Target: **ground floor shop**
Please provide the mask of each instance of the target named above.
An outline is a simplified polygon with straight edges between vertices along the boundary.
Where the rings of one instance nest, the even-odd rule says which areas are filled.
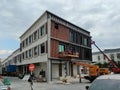
[[[69,76],[71,77],[75,77],[80,74],[81,70],[80,67],[77,66],[73,64],[74,63],[70,61],[60,60],[49,59],[48,62],[43,62],[33,63],[35,66],[35,70],[33,72],[35,77],[39,78],[44,77],[46,81],[53,81],[55,79],[60,79],[60,77],[65,77]],[[23,74],[28,74],[30,73],[29,68],[29,64],[24,64],[26,65],[21,65],[17,66],[17,72]]]

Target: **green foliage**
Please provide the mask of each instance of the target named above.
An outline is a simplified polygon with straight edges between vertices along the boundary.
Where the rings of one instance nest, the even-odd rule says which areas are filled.
[[[103,64],[99,62],[99,63],[94,64],[97,65],[101,68],[106,68],[110,67],[110,63],[104,62]],[[113,63],[115,63],[120,69],[120,61],[117,61],[117,62],[113,60],[112,59]]]
[[[110,65],[109,64],[105,62],[103,63],[104,64],[100,63],[95,64],[97,65],[101,68],[106,68]]]
[[[120,61],[118,61],[117,65],[120,69]]]

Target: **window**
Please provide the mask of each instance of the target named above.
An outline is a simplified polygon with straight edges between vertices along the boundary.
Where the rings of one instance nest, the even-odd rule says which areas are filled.
[[[70,50],[73,52],[77,52],[75,50],[75,46],[74,45],[70,45]]]
[[[87,46],[87,42],[88,42],[87,38],[84,37],[83,40],[83,45]]]
[[[103,56],[103,60],[106,60],[106,58],[104,54]]]
[[[80,36],[80,45],[82,45],[82,40],[83,36],[81,34]]]
[[[88,60],[92,58],[89,57],[91,56],[90,51],[90,49],[86,49],[85,47],[84,52],[84,58]]]
[[[60,45],[58,46],[59,52],[64,52],[65,50],[65,45]]]
[[[117,58],[120,59],[120,53],[117,53]]]
[[[100,61],[100,56],[98,56],[98,61]]]
[[[38,46],[34,47],[34,54],[35,56],[38,55],[38,47],[36,47]]]
[[[28,51],[24,52],[26,53],[26,58],[28,58]]]
[[[59,25],[56,21],[54,24],[55,29],[59,29]]]
[[[74,34],[71,30],[70,32],[70,36],[69,39],[70,37],[70,42],[74,42]]]
[[[110,56],[111,60],[114,60],[114,54],[111,54]]]
[[[13,58],[14,63],[16,64],[17,62],[17,56]]]
[[[33,43],[32,42],[32,35],[30,35],[29,38],[29,44]]]
[[[76,33],[76,39],[75,39],[77,44],[80,44],[80,34],[78,33]]]
[[[22,62],[21,59],[21,54],[18,56],[20,57],[19,62],[21,63]]]
[[[37,31],[35,31],[34,34],[34,40],[38,39]]]
[[[20,43],[20,51],[22,51],[22,43]]]
[[[22,53],[22,57],[24,60],[24,53]]]
[[[22,47],[24,48],[24,40],[22,43]]]
[[[45,43],[41,44],[41,54],[44,53],[45,53]]]
[[[26,40],[26,47],[28,44],[28,38],[26,38],[25,42]]]
[[[29,57],[32,57],[32,50],[30,48],[29,53]]]
[[[45,35],[45,29],[44,25],[43,25],[40,30],[40,35],[43,36]]]

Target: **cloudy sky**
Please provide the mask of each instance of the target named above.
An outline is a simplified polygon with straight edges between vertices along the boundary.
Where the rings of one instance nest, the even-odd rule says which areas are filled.
[[[19,48],[19,44],[20,42],[19,37],[39,18],[42,13],[47,10],[77,25],[91,32],[91,34],[92,38],[101,49],[118,48],[120,48],[120,4],[119,6],[120,2],[119,0],[0,0],[0,58],[4,58],[11,54],[12,52],[18,48]],[[93,46],[93,51],[97,51],[98,50],[94,47]]]

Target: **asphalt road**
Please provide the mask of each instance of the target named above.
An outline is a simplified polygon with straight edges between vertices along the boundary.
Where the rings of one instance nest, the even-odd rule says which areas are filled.
[[[76,82],[75,82],[71,84],[60,84],[59,82],[59,84],[55,82],[49,83],[39,83],[41,82],[37,83],[39,82],[34,82],[32,88],[33,86],[33,90],[85,90],[85,86],[88,85],[90,85],[90,83],[82,81],[84,82],[80,83],[78,82],[80,81]],[[9,78],[11,82],[11,86],[12,90],[31,90],[30,83],[27,81],[19,79],[15,77],[9,77]]]

